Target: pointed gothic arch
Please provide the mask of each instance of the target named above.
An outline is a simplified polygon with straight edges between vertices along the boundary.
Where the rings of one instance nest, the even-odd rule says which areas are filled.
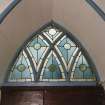
[[[24,83],[29,85],[31,83],[35,83],[31,85],[38,86],[61,86],[84,85],[96,85],[99,80],[99,77],[95,66],[89,55],[86,50],[78,40],[69,32],[61,26],[53,21],[52,21],[42,27],[30,37],[26,40],[17,53],[14,58],[10,66],[7,74],[5,83],[8,84],[16,84],[23,85]]]

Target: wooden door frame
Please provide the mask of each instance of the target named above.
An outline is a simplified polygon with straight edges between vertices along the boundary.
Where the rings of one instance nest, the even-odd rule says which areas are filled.
[[[18,86],[20,87],[16,86],[4,86],[6,87],[1,87],[1,94],[5,94],[5,92],[12,91],[18,91],[16,90],[20,91],[24,91],[22,90],[27,91],[42,91],[43,93],[43,105],[45,105],[44,102],[45,104],[45,100],[46,92],[50,91],[48,92],[59,91],[57,92],[62,91],[64,92],[65,90],[66,92],[69,91],[75,92],[75,93],[79,91],[79,92],[84,93],[84,92],[88,93],[92,93],[95,94],[96,93],[99,98],[104,91],[102,86],[71,86],[73,87],[65,86],[60,87],[62,86],[54,86],[50,87],[46,86],[42,87],[28,86],[20,86],[22,87]]]

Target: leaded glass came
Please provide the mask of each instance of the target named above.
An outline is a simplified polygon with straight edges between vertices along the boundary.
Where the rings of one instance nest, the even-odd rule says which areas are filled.
[[[52,22],[46,26],[39,31],[34,34],[21,49],[21,50],[18,54],[18,56],[15,61],[11,64],[14,65],[10,68],[10,72],[8,80],[8,82],[20,82],[29,81],[52,82],[50,81],[55,82],[59,81],[62,82],[67,81],[71,82],[76,81],[95,81],[97,80],[97,76],[95,68],[95,66],[90,64],[93,62],[91,60],[91,63],[85,54],[85,49],[84,51],[80,43],[72,36],[71,37],[71,33],[64,31],[62,27],[58,25],[54,22]]]

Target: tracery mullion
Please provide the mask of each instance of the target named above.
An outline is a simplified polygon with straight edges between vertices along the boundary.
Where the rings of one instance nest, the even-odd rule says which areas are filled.
[[[68,71],[68,75],[71,69],[71,72],[72,72],[71,67],[73,64],[72,63],[73,61],[75,56],[79,56],[75,54],[79,53],[78,52],[79,47],[78,49],[78,47],[74,49],[76,50],[73,52],[71,57],[68,63],[68,69],[67,67]],[[73,70],[73,67],[72,68]],[[68,76],[68,77],[69,77],[70,76]],[[69,80],[69,79],[68,78],[68,80]],[[70,73],[70,74],[71,74],[71,73]]]
[[[42,37],[46,40],[46,41],[50,46],[52,44],[50,40],[42,33],[41,32]]]
[[[38,35],[36,36],[37,42],[38,44]],[[37,51],[37,62],[38,60],[38,49]],[[37,65],[38,67],[38,62]]]
[[[78,58],[76,58],[77,59],[76,65],[74,66],[74,68],[77,68],[76,66],[77,66],[77,63],[79,62],[79,60],[82,54],[81,54],[81,51],[78,54],[77,56],[78,56]],[[82,72],[83,73],[83,78],[80,78],[80,79],[84,79],[84,73]],[[82,64],[83,64],[83,56],[82,56]],[[73,78],[74,78],[75,70],[73,74]],[[80,68],[78,67],[78,68]],[[75,69],[76,70],[76,69]],[[71,76],[70,76],[71,77]]]
[[[33,71],[34,79],[36,82],[36,78],[37,72],[36,72],[34,64],[30,55],[25,46],[24,49],[24,50],[27,55],[28,59],[29,59],[30,63],[31,66]]]
[[[23,53],[22,53],[22,59],[23,59],[23,55],[26,61],[27,61]],[[29,69],[29,66],[28,63],[26,62],[27,63],[27,67]],[[22,72],[21,72],[21,79],[22,79]],[[32,73],[30,73],[30,77]],[[32,78],[31,78],[31,81],[32,81]],[[25,50],[24,51],[26,53]],[[35,77],[34,80],[35,80]],[[31,64],[30,65],[31,65]],[[31,66],[32,67],[32,66]],[[30,70],[29,70],[30,71]],[[26,78],[25,78],[26,79]]]
[[[15,64],[17,64],[18,61],[20,56],[18,52],[18,56],[17,54],[16,57],[13,61],[12,65],[10,67],[12,68],[13,65],[13,69],[11,69],[9,68],[10,75],[12,75],[13,75],[14,79],[15,77],[13,74],[15,68]],[[9,79],[9,74],[8,77]],[[16,63],[14,63],[14,62],[15,62]],[[11,73],[12,71],[12,74]],[[17,81],[17,80],[16,79],[16,81]]]
[[[58,58],[61,63],[62,66],[63,64],[63,69],[66,75],[66,73],[66,69],[60,56],[58,52],[56,51],[55,46],[55,45],[57,42],[58,41],[63,37],[64,33],[62,33],[52,44],[51,41],[44,35],[41,36],[45,39],[46,39],[47,43],[51,46],[48,47],[50,47],[46,53],[45,57],[44,57],[40,66],[39,71],[37,76],[37,80],[39,80],[40,76],[40,74],[42,70],[44,63],[44,62],[51,51],[52,51],[56,54]],[[66,76],[65,74],[66,79],[67,77]]]
[[[53,43],[53,45],[57,45],[55,44],[63,37],[65,33],[62,33]]]
[[[36,80],[38,81],[40,79],[40,75],[45,61],[47,57],[51,51],[53,49],[49,48],[46,53],[43,59],[39,68],[39,70],[37,74]]]
[[[71,75],[73,67],[75,63],[77,57],[81,50],[81,48],[80,46],[74,57],[73,56],[73,60],[69,69],[68,76],[68,80],[70,80]]]
[[[89,65],[92,70],[91,71],[93,75],[95,72],[96,77],[97,75],[96,81],[100,80],[99,79],[98,73],[96,69],[96,67],[88,53],[84,48],[85,51],[82,51],[83,55],[85,56],[87,61]]]
[[[65,73],[65,78],[67,81],[67,72],[64,64],[61,58],[61,57],[57,51],[55,47],[53,49],[54,52],[57,56],[62,66]]]
[[[36,81],[38,81],[40,79],[40,75],[45,61],[47,57],[51,51],[53,46],[52,45],[51,41],[42,33],[38,33],[41,34],[44,39],[46,39],[46,41],[49,45],[49,47],[41,63],[39,69],[37,73]]]

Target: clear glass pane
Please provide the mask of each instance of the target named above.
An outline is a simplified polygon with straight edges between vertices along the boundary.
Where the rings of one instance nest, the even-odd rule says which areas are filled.
[[[62,81],[61,80],[64,81],[65,81],[65,75],[61,64],[57,57],[53,51],[52,50],[46,59],[44,66],[41,73],[40,80],[41,81],[60,81],[58,80]]]

